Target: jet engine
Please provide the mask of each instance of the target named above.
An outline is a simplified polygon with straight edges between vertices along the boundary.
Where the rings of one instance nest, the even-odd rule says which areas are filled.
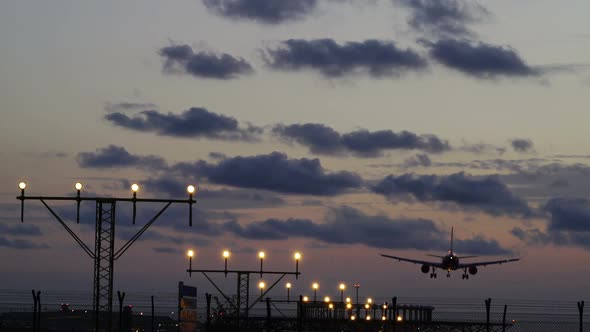
[[[477,267],[473,266],[472,266],[470,267],[469,268],[469,272],[472,276],[473,275],[477,274],[478,270]]]
[[[428,273],[430,271],[430,267],[427,265],[422,265],[421,268],[421,272],[424,273]]]

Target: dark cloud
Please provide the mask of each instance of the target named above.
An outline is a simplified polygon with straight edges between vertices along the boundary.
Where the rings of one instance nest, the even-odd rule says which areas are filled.
[[[378,185],[372,189],[376,192],[394,200],[406,199],[422,202],[430,202],[449,203],[455,206],[474,209],[496,216],[501,215],[516,215],[530,218],[534,213],[524,200],[514,195],[505,184],[501,182],[498,176],[491,176],[477,177],[466,175],[462,172],[446,176],[405,174],[397,177],[391,175],[382,180]]]
[[[158,106],[152,103],[141,103],[129,102],[125,102],[113,103],[109,102],[105,104],[104,108],[107,112],[128,111],[136,111],[149,109],[153,110],[158,109]]]
[[[534,146],[533,142],[529,139],[514,139],[510,141],[512,148],[517,152],[529,152],[533,150]]]
[[[172,113],[165,114],[157,111],[143,111],[131,117],[120,112],[111,113],[106,115],[105,119],[117,126],[132,130],[144,132],[154,132],[161,136],[165,136],[189,138],[197,138],[204,137],[212,139],[253,141],[257,138],[255,136],[261,132],[260,128],[249,126],[245,128],[240,127],[237,120],[234,118],[211,112],[203,108],[193,107],[177,115]]]
[[[307,124],[278,125],[273,128],[273,133],[278,136],[286,140],[296,142],[309,148],[312,153],[320,154],[341,155],[345,155],[349,153],[362,157],[376,157],[382,155],[383,150],[392,150],[396,149],[409,150],[416,149],[435,153],[450,150],[451,148],[448,142],[433,135],[419,135],[406,131],[397,133],[390,130],[373,131],[363,130],[359,130],[347,133],[341,134],[332,128],[323,124],[305,123]]]
[[[188,177],[205,177],[212,183],[229,185],[244,188],[264,189],[283,193],[317,195],[336,195],[351,189],[359,188],[363,181],[357,174],[345,171],[328,173],[324,169],[318,159],[289,159],[284,153],[274,152],[270,154],[245,157],[234,157],[225,159],[213,164],[202,160],[194,163],[180,163],[174,166],[175,170]]]
[[[160,56],[164,58],[163,69],[164,73],[173,74],[181,73],[182,74],[189,74],[196,77],[226,80],[236,78],[241,75],[251,74],[254,70],[248,62],[242,58],[237,58],[225,53],[219,55],[208,52],[194,52],[192,48],[188,45],[174,45],[161,48],[159,52]]]
[[[198,187],[195,196],[198,200],[198,204],[204,209],[220,209],[222,210],[251,208],[274,207],[283,205],[287,203],[279,196],[275,194],[261,190],[239,189],[221,189],[217,190],[209,189],[202,189]],[[142,186],[145,186],[146,192],[155,193],[166,194],[171,197],[182,197],[187,195],[186,188],[188,184],[180,181],[169,175],[164,176],[166,177],[151,178],[141,181]]]
[[[470,239],[458,239],[454,241],[454,249],[456,249],[460,252],[472,254],[477,255],[509,255],[513,254],[512,250],[502,247],[496,240],[492,239],[489,240],[484,238],[482,235],[478,235]]]
[[[282,42],[278,48],[264,50],[264,60],[271,69],[287,71],[310,70],[316,71],[329,78],[336,78],[351,74],[364,73],[376,78],[395,77],[409,70],[418,71],[427,68],[427,61],[414,51],[410,49],[403,50],[399,48],[392,42],[371,39],[360,42],[348,42],[341,45],[331,39],[319,39],[313,40],[292,39]]]
[[[15,240],[8,239],[0,235],[0,247],[23,250],[34,249],[45,249],[50,247],[47,244],[34,242],[32,241],[20,239],[13,239]]]
[[[539,71],[526,64],[516,51],[510,48],[488,44],[482,42],[474,43],[467,40],[443,39],[434,43],[424,42],[430,49],[430,55],[439,62],[448,67],[459,71],[470,76],[482,79],[492,79],[500,77],[526,77],[540,75]]]
[[[474,34],[467,25],[480,22],[490,15],[487,9],[481,5],[471,1],[453,0],[392,0],[396,3],[402,4],[411,10],[411,15],[408,22],[411,27],[420,32],[429,34],[440,37],[450,37],[471,36]]]
[[[184,251],[178,248],[168,247],[155,247],[157,248],[153,248],[153,251],[157,253],[172,254],[176,254],[176,255],[184,253],[182,252]]]
[[[544,230],[534,228],[524,229],[516,227],[511,230],[512,235],[527,243],[542,246],[551,244],[559,246],[575,246],[590,250],[590,200],[583,198],[553,198],[546,203],[542,208],[547,214],[549,219]]]
[[[11,225],[0,223],[0,234],[6,235],[21,236],[41,236],[42,234],[41,230],[37,226],[29,224],[21,224]]]
[[[307,219],[290,218],[285,220],[273,219],[252,222],[242,225],[234,221],[226,222],[223,226],[224,230],[240,237],[255,240],[285,240],[291,238],[305,238],[318,240],[326,243],[348,245],[360,244],[376,248],[399,249],[438,250],[448,250],[447,233],[439,229],[433,221],[426,219],[411,219],[403,218],[393,219],[383,215],[367,215],[358,210],[348,207],[334,208],[328,215],[325,223],[317,223]],[[504,254],[511,252],[503,248],[495,240],[487,240],[479,236],[472,239],[457,241],[457,249],[463,252],[478,254]]]
[[[204,5],[215,14],[232,19],[239,19],[255,21],[260,23],[269,24],[277,24],[289,21],[299,20],[310,14],[316,9],[318,0],[202,0]]]
[[[77,161],[80,167],[85,168],[110,168],[133,167],[144,169],[157,170],[167,168],[166,162],[163,158],[153,155],[143,156],[139,156],[131,154],[123,147],[112,145],[110,145],[104,148],[98,149],[94,152],[82,152],[78,154]]]
[[[404,165],[406,168],[422,166],[423,167],[428,167],[432,165],[432,162],[428,155],[424,154],[416,154],[415,156],[408,158],[404,161]]]
[[[543,208],[544,211],[550,214],[550,221],[548,225],[548,231],[577,231],[590,232],[590,201],[585,198],[555,198],[548,201]]]

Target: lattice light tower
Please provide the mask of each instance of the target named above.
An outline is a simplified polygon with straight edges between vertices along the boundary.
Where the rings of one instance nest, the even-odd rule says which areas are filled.
[[[299,263],[302,257],[301,253],[297,252],[293,255],[295,262],[295,271],[280,271],[264,270],[263,265],[266,255],[264,251],[260,251],[257,256],[260,260],[260,270],[238,270],[228,269],[228,259],[230,255],[230,250],[224,250],[222,254],[225,262],[223,270],[211,269],[193,269],[192,261],[195,254],[195,250],[190,250],[186,253],[189,258],[189,268],[186,270],[191,277],[193,273],[202,273],[206,278],[233,309],[238,327],[246,328],[240,324],[248,321],[250,310],[266,296],[282,279],[288,275],[293,275],[297,280],[301,273],[299,270]],[[208,274],[224,274],[226,278],[228,274],[237,274],[237,282],[236,297],[235,301],[222,290]],[[261,292],[253,303],[249,303],[250,291],[250,274],[259,274],[261,278],[265,275],[275,276],[276,280],[262,286],[259,285]]]
[[[192,184],[187,187],[189,197],[185,200],[136,198],[139,187],[136,183],[131,186],[133,194],[131,198],[93,197],[82,197],[81,192],[83,185],[79,182],[75,184],[76,196],[70,197],[25,196],[25,190],[27,186],[25,182],[20,182],[19,187],[22,194],[16,198],[21,201],[21,222],[24,222],[24,200],[39,200],[94,262],[93,289],[93,308],[95,324],[95,331],[102,329],[107,331],[111,330],[113,294],[113,282],[114,262],[120,258],[135,242],[168,208],[172,203],[183,203],[189,205],[189,226],[192,226],[192,205],[197,202],[193,199],[196,189]],[[135,224],[136,216],[136,203],[140,202],[157,203],[166,203],[164,207],[150,220],[129,240],[119,249],[115,251],[115,230],[116,222],[115,215],[117,202],[133,202],[133,224]],[[95,225],[95,241],[94,250],[84,243],[53,209],[45,201],[75,201],[77,205],[76,223],[80,222],[80,205],[82,201],[92,201],[96,202]]]

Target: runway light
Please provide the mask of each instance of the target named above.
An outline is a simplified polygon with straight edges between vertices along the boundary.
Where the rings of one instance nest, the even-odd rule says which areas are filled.
[[[264,281],[261,281],[258,286],[260,287],[258,288],[264,289],[266,285]]]
[[[348,308],[346,309],[351,309],[352,308],[352,304],[351,303],[347,303],[346,307]]]
[[[230,254],[231,253],[227,250],[223,251],[223,257],[225,258],[229,258]]]
[[[383,304],[383,308],[384,310],[388,308],[387,304]]]
[[[290,289],[292,285],[290,284],[292,283],[287,283],[286,286],[286,288]]]
[[[294,259],[296,260],[300,260],[301,258],[301,254],[298,252],[297,251],[294,255]]]
[[[351,302],[351,298],[349,297],[347,297],[345,301],[347,302],[345,303],[350,303]]]
[[[258,255],[260,259],[264,259],[265,257],[265,253],[264,251],[260,251]]]
[[[26,187],[27,186],[25,182],[20,182],[19,185],[18,185],[21,190],[24,190]]]
[[[330,297],[328,296],[327,295],[324,299],[324,300],[326,303],[330,302]]]
[[[131,188],[133,192],[137,192],[139,189],[139,188],[138,184],[134,183],[135,184],[132,184]]]
[[[306,296],[303,297],[303,302],[308,302],[309,300],[310,299]]]
[[[334,307],[332,303],[331,303],[328,305],[329,309],[333,309]]]
[[[341,290],[345,290],[346,287],[345,284],[341,283],[339,286],[340,291]]]
[[[187,252],[187,256],[191,258],[194,257],[194,251],[192,250],[188,250]]]
[[[313,289],[316,290],[319,288],[319,284],[317,283],[313,283],[312,286]]]
[[[357,316],[353,315],[349,318],[353,321],[357,318],[355,317]]]
[[[365,304],[365,309],[369,309],[370,305],[369,307],[369,304]]]
[[[382,316],[382,320],[385,321],[386,320],[386,316]]]
[[[191,185],[190,184],[187,188],[187,190],[189,194],[193,194],[194,193],[196,189],[195,186]]]
[[[367,301],[368,304],[371,304],[372,303],[372,299],[370,298],[368,298]]]
[[[397,316],[397,321],[400,322],[404,319],[403,318],[402,316]]]
[[[81,190],[83,186],[82,183],[78,182],[75,184],[75,189],[77,190]]]
[[[366,318],[367,321],[371,320],[371,316],[367,315]]]

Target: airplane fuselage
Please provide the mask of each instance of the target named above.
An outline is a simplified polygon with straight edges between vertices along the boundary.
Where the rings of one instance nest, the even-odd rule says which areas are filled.
[[[441,264],[443,269],[450,271],[458,269],[459,263],[459,257],[454,254],[454,252],[450,251],[447,255],[442,258],[442,262]]]

